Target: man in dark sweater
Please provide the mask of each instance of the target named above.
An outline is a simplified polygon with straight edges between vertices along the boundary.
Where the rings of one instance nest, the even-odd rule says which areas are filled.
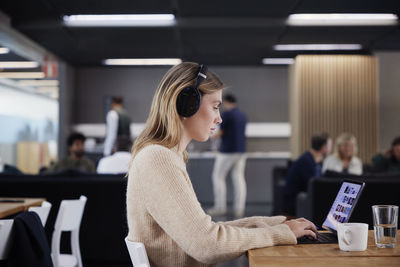
[[[313,177],[321,177],[322,161],[330,151],[331,141],[326,133],[312,136],[311,144],[311,149],[300,156],[290,167],[287,177],[284,192],[284,211],[289,215],[295,215],[295,206],[297,194],[300,192],[306,192],[309,179]]]

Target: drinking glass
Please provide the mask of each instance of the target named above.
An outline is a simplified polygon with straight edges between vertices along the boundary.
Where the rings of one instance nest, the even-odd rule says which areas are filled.
[[[398,206],[392,205],[373,205],[372,208],[373,213],[374,233],[376,246],[383,248],[392,248],[396,246],[396,240],[398,217]]]

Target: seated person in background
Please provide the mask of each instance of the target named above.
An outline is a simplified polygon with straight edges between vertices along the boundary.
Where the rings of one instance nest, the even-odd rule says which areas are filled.
[[[377,171],[390,172],[400,172],[400,136],[394,139],[390,148],[382,153],[376,154],[378,155],[373,156],[372,161],[374,167]]]
[[[300,192],[307,192],[308,181],[313,177],[321,177],[321,163],[330,150],[331,146],[331,140],[327,134],[321,134],[319,135],[313,135],[311,141],[311,149],[303,154],[295,161],[291,165],[288,172],[284,193],[284,212],[289,215],[295,215],[295,206],[297,194]]]
[[[356,138],[352,135],[347,133],[343,133],[337,137],[335,147],[335,152],[324,160],[322,170],[323,173],[328,170],[342,173],[346,173],[358,175],[362,175],[362,163],[360,159],[356,156],[357,152],[357,143]]]
[[[222,92],[224,85],[214,73],[206,71],[206,67],[190,62],[184,62],[171,68],[162,79],[154,96],[149,115],[145,127],[134,143],[127,187],[127,218],[129,229],[127,240],[144,243],[151,266],[213,266],[217,263],[237,258],[250,249],[287,244],[296,244],[296,238],[308,235],[315,237],[316,228],[314,224],[303,218],[288,221],[282,216],[269,217],[257,216],[232,221],[214,222],[211,217],[204,212],[197,198],[186,168],[188,157],[186,149],[191,140],[206,142],[222,120],[219,111],[222,100]]]
[[[129,164],[131,157],[130,148],[131,150],[132,142],[129,136],[118,136],[116,142],[115,148],[116,152],[109,156],[101,158],[98,164],[97,169],[97,173],[106,174],[106,173],[113,174],[127,173],[129,168]]]
[[[86,172],[95,172],[95,166],[93,162],[89,159],[84,156],[84,146],[85,136],[80,133],[73,133],[67,138],[67,143],[69,154],[69,156],[63,159],[51,166],[49,168],[46,173],[54,172],[58,172],[67,169],[74,169]]]
[[[16,167],[5,163],[4,164],[2,159],[0,156],[0,173],[9,174],[24,174]]]

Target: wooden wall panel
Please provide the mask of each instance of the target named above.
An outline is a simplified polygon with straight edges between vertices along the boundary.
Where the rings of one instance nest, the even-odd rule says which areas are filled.
[[[310,147],[311,136],[316,133],[327,132],[335,140],[338,135],[344,132],[349,132],[356,136],[358,143],[358,156],[365,162],[369,162],[372,155],[377,152],[377,133],[378,129],[377,118],[377,108],[378,103],[377,94],[378,81],[377,60],[374,56],[348,55],[302,55],[296,57],[295,63],[290,70],[290,119],[292,128],[291,147],[292,157],[296,158]]]

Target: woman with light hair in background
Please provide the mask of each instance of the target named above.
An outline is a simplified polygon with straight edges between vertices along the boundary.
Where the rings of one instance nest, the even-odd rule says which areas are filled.
[[[362,175],[362,164],[361,160],[357,156],[357,141],[354,135],[347,133],[341,133],[336,140],[335,148],[335,152],[331,155],[326,158],[323,164],[322,172],[324,173],[328,170],[342,173],[346,173],[358,175]]]

